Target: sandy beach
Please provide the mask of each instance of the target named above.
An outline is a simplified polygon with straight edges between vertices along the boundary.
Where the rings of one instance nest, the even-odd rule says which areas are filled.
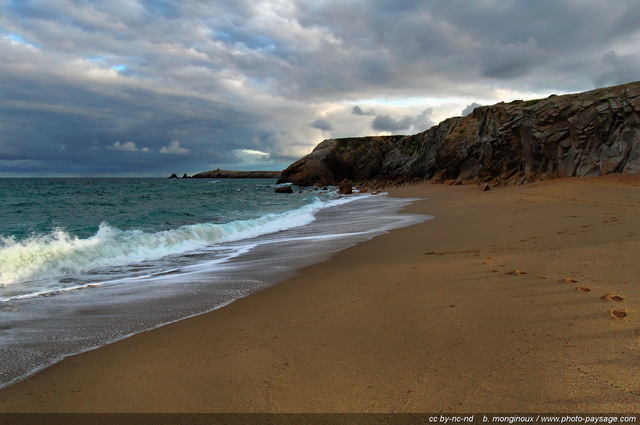
[[[0,412],[617,412],[640,412],[640,177],[614,175],[605,177],[565,179],[481,191],[475,186],[418,185],[391,190],[393,196],[424,198],[406,211],[432,215],[436,218],[414,226],[396,230],[336,254],[330,261],[305,268],[298,276],[212,312],[149,331],[63,361],[22,382],[0,391]]]

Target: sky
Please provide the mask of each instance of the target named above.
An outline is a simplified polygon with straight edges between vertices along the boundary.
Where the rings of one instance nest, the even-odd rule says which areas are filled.
[[[418,134],[448,117],[468,114],[475,106],[575,92],[640,80],[640,3],[636,0],[521,0],[299,0],[0,0],[0,177],[113,176],[159,176],[190,174],[217,168],[236,170],[280,170],[310,151],[323,139],[384,134]]]

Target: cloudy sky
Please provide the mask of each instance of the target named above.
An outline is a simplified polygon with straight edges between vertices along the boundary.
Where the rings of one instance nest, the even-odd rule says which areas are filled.
[[[165,176],[171,173],[193,173],[216,168],[281,170],[326,138],[382,134],[414,134],[448,117],[466,113],[475,105],[583,91],[640,79],[640,3],[636,0],[521,0],[353,0],[0,0],[0,176]]]

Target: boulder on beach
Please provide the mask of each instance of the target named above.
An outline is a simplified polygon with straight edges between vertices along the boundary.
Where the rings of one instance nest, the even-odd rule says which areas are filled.
[[[346,179],[345,178],[338,186],[338,193],[341,194],[352,194],[353,192],[352,182]]]

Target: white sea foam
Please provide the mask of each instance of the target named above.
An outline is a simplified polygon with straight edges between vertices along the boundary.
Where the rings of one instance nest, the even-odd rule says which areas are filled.
[[[0,238],[0,286],[4,287],[45,278],[72,276],[98,269],[128,265],[156,259],[171,255],[178,255],[197,250],[219,243],[238,241],[305,225],[314,220],[316,212],[329,206],[348,202],[352,199],[342,198],[326,202],[317,199],[312,203],[293,210],[275,214],[268,214],[255,219],[234,221],[223,224],[204,223],[182,226],[174,229],[152,233],[139,230],[120,230],[105,223],[101,224],[96,234],[84,239],[72,236],[60,228],[46,235],[35,236],[19,241],[12,238]]]

